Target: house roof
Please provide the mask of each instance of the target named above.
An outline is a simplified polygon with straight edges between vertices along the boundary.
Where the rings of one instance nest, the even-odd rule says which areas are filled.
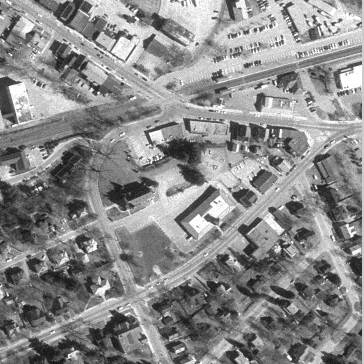
[[[285,229],[284,230],[288,231],[292,229],[291,221],[289,217],[289,212],[286,207],[282,205],[277,209],[275,209],[272,213],[272,214],[279,224],[281,226]]]
[[[16,171],[23,171],[30,168],[30,164],[29,161],[26,156],[24,151],[21,151],[10,154],[7,154],[0,156],[0,166],[14,166]]]
[[[257,197],[256,193],[251,190],[246,190],[248,191],[243,192],[239,198],[239,200],[243,205],[247,207],[251,207],[253,203],[255,203],[258,199],[258,195]]]
[[[123,83],[112,75],[109,75],[106,80],[102,83],[98,91],[102,94],[107,94],[111,93],[115,95],[119,95],[122,93],[123,89]]]
[[[322,160],[316,163],[316,166],[320,174],[322,179],[324,180],[326,184],[330,184],[336,181],[337,181],[336,170],[337,166],[333,156],[330,155],[323,160]]]
[[[278,177],[274,175],[274,174],[267,170],[263,170],[263,172],[261,173],[253,180],[252,185],[256,188],[263,194],[269,190],[278,179]]]
[[[79,10],[85,13],[85,14],[89,14],[89,13],[91,10],[93,6],[92,4],[84,0],[82,3],[82,4]]]
[[[248,141],[251,135],[251,131],[250,126],[242,124],[239,124],[235,122],[231,122],[230,126],[231,138],[232,140],[241,141]]]
[[[309,148],[309,146],[306,134],[303,132],[298,132],[292,139],[286,142],[288,151],[292,154],[298,156],[300,156],[304,154]]]

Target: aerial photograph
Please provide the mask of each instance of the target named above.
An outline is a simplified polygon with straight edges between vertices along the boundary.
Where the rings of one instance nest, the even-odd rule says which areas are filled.
[[[362,364],[362,0],[0,0],[0,364]]]

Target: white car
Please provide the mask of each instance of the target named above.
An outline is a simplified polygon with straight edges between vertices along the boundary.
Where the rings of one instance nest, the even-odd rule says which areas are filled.
[[[110,143],[112,143],[116,140],[113,138],[111,140],[110,138]]]
[[[208,252],[203,255],[205,257],[206,257],[210,254]]]
[[[119,137],[122,137],[126,135],[126,133],[125,132],[121,132],[119,135]]]
[[[120,306],[116,309],[120,312],[123,310],[124,306]]]
[[[52,334],[53,334],[57,331],[53,330],[49,333]]]

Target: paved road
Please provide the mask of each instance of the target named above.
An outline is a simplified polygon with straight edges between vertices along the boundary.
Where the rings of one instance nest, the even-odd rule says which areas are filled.
[[[69,111],[43,120],[36,124],[29,124],[25,126],[16,127],[7,131],[0,132],[0,148],[15,147],[22,145],[30,146],[39,144],[49,140],[57,140],[75,135],[74,125],[76,120],[81,120],[86,121],[93,118],[93,113],[99,113],[104,119],[117,120],[121,117],[123,119],[120,124],[126,124],[137,120],[142,117],[155,116],[162,112],[162,109],[155,105],[148,104],[140,105],[140,101],[133,101],[126,104],[115,103],[79,110]],[[141,111],[141,105],[145,109]]]
[[[281,192],[270,191],[254,206],[246,213],[242,215],[239,219],[222,238],[211,245],[196,255],[190,260],[172,272],[147,285],[143,288],[133,289],[123,297],[105,302],[84,312],[76,318],[84,325],[88,325],[98,319],[105,318],[110,310],[129,303],[136,308],[138,314],[144,317],[137,305],[143,300],[147,300],[159,293],[159,287],[163,284],[163,280],[167,278],[165,286],[168,289],[178,285],[196,273],[207,261],[226,248],[239,234],[237,228],[242,222],[248,224],[263,213],[265,212],[268,206],[274,206],[277,201],[280,197]],[[280,191],[283,191],[294,183],[312,164],[312,160],[313,156],[323,151],[323,146],[326,142],[321,142],[316,147],[311,150],[309,154],[287,179],[282,182]],[[120,248],[113,230],[109,228],[109,223],[102,212],[104,210],[100,203],[98,192],[90,196],[95,209],[102,216],[101,221],[106,232],[110,234],[111,238],[110,252],[114,257],[120,255]],[[0,349],[0,357],[5,358],[8,350],[16,350],[18,353],[27,351],[27,341],[21,340],[5,348]],[[338,139],[344,135],[350,135],[356,131],[360,131],[361,125],[345,127],[335,133],[331,136]],[[57,338],[61,338],[64,334],[61,329],[56,329],[56,333],[49,336],[49,334],[52,329],[43,330],[39,335],[46,341],[53,341]],[[117,266],[124,275],[122,280],[128,285],[133,279],[128,268],[121,264]],[[159,340],[152,340],[153,345],[159,345],[155,351],[163,358],[163,346]],[[209,253],[208,258],[204,257],[205,253]],[[168,362],[167,359],[163,359],[163,363]]]
[[[362,44],[350,47],[346,47],[332,51],[328,53],[319,54],[312,57],[299,60],[273,68],[265,70],[260,70],[254,73],[242,76],[232,79],[215,83],[208,84],[203,86],[187,86],[177,91],[178,94],[186,93],[193,94],[211,91],[224,87],[230,88],[244,85],[249,83],[256,82],[284,73],[306,68],[311,67],[315,65],[327,63],[335,61],[356,55],[360,55],[362,52]]]

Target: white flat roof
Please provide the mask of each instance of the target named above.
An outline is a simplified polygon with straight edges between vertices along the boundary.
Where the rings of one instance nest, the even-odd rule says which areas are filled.
[[[362,65],[359,65],[352,68],[350,68],[344,69],[340,71],[340,81],[342,89],[349,89],[359,87],[363,86],[362,85]]]
[[[215,200],[210,203],[211,208],[208,212],[209,215],[215,218],[219,218],[220,215],[229,208],[229,204],[221,197],[223,196],[218,196]]]
[[[189,223],[192,228],[199,234],[210,224],[208,221],[206,221],[204,217],[200,215],[196,215]]]
[[[269,226],[279,235],[281,235],[284,233],[284,229],[278,224],[274,218],[274,216],[270,213],[268,213],[264,218],[264,219]]]
[[[25,84],[22,82],[7,87],[9,93],[12,104],[16,117],[18,123],[22,122],[26,122],[32,120],[32,117],[28,95]]]

